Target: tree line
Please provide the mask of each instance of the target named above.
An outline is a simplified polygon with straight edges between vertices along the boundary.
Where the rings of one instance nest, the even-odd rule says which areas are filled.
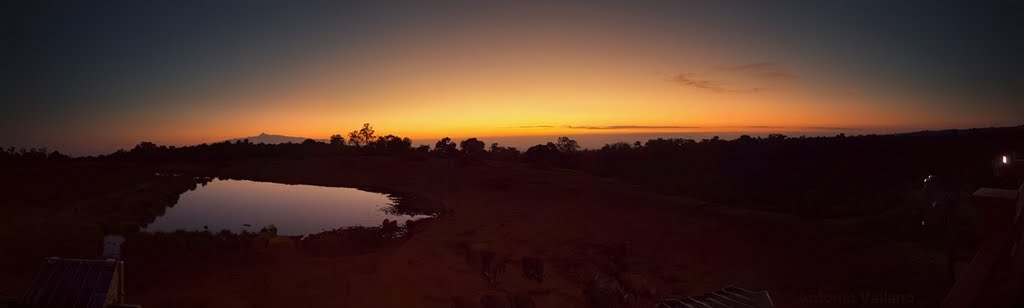
[[[21,148],[9,147],[7,148],[0,148],[0,164],[15,163],[37,163],[42,162],[65,161],[69,160],[70,157],[57,151],[51,151],[46,148]]]
[[[232,142],[228,141],[216,143],[180,147],[159,145],[145,141],[128,150],[119,150],[111,154],[89,159],[113,161],[131,161],[154,162],[177,161],[223,161],[237,159],[264,157],[311,157],[341,155],[395,155],[415,160],[422,160],[431,157],[447,158],[458,157],[480,160],[517,160],[522,153],[517,149],[493,143],[488,147],[481,139],[473,138],[458,141],[445,137],[437,141],[433,147],[426,145],[413,146],[412,139],[389,134],[380,136],[371,124],[365,123],[360,129],[354,130],[345,135],[341,134],[331,135],[326,142],[308,139],[300,143],[289,143],[275,144],[253,143],[247,139]],[[562,137],[574,144],[574,149],[580,148],[571,139]]]
[[[359,129],[349,132],[346,137],[341,134],[333,134],[324,142],[312,139],[307,139],[300,143],[289,143],[275,144],[253,143],[248,139],[178,147],[161,145],[146,140],[127,150],[120,149],[110,154],[93,157],[82,157],[74,159],[109,161],[147,161],[151,162],[172,161],[197,161],[226,160],[253,157],[304,156],[400,154],[416,157],[467,157],[475,159],[516,160],[525,157],[527,161],[544,162],[562,154],[580,151],[580,146],[576,141],[567,137],[560,137],[555,141],[529,148],[524,155],[518,148],[492,143],[488,146],[485,142],[475,137],[459,141],[446,137],[439,140],[432,147],[428,145],[413,146],[411,139],[390,134],[380,136],[371,124],[366,123]],[[18,162],[56,160],[69,160],[73,158],[56,151],[49,151],[44,148],[17,149],[13,148],[0,149],[0,161]]]
[[[965,194],[980,186],[1017,186],[1020,180],[995,177],[993,170],[997,157],[1024,148],[1024,126],[1013,127],[925,132],[907,134],[816,137],[793,137],[777,134],[761,137],[742,136],[731,141],[716,137],[700,140],[681,138],[660,138],[630,143],[620,142],[605,145],[598,149],[584,149],[573,139],[565,137],[530,147],[525,151],[473,138],[457,141],[445,136],[432,145],[413,146],[411,139],[388,134],[381,137],[369,123],[345,135],[335,133],[325,142],[309,139],[301,143],[271,144],[254,144],[247,140],[179,147],[158,145],[145,141],[131,149],[97,157],[71,159],[62,154],[41,149],[17,150],[11,148],[0,151],[0,161],[8,166],[27,165],[26,161],[67,161],[71,160],[128,161],[157,164],[163,162],[223,162],[236,159],[267,157],[297,158],[342,155],[392,155],[411,160],[444,159],[457,158],[472,161],[498,160],[520,162],[537,168],[569,168],[604,177],[614,178],[648,187],[662,193],[687,195],[713,203],[819,216],[871,215],[921,202],[919,194],[922,180],[929,175],[939,175],[951,181]]]

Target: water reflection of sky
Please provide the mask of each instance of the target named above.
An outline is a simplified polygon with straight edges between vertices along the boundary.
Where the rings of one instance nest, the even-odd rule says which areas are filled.
[[[182,194],[177,204],[144,229],[148,231],[203,230],[205,225],[212,233],[224,229],[236,232],[244,230],[257,231],[263,227],[272,224],[278,228],[278,235],[302,235],[351,226],[380,226],[384,219],[397,220],[403,225],[406,220],[422,218],[426,216],[391,215],[382,210],[391,206],[393,202],[387,195],[350,188],[296,185],[240,180],[214,180],[206,185]]]

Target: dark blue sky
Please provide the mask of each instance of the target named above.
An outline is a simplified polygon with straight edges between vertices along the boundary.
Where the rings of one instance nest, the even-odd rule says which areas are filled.
[[[560,38],[557,33],[590,33],[598,40],[630,42],[628,37],[643,33],[698,50],[703,48],[738,59],[731,63],[709,61],[708,67],[770,61],[784,67],[812,67],[819,73],[855,81],[851,91],[893,91],[927,96],[930,103],[906,107],[926,113],[931,109],[970,115],[971,119],[934,121],[936,127],[1022,124],[1024,109],[1021,97],[1024,28],[1021,1],[788,1],[782,4],[765,1],[589,1],[486,4],[477,1],[430,3],[424,1],[356,3],[325,1],[7,1],[2,6],[2,115],[0,119],[0,145],[83,149],[87,152],[135,142],[144,136],[118,133],[135,129],[132,124],[171,115],[185,117],[208,110],[245,110],[245,103],[192,106],[220,95],[301,84],[311,68],[329,62],[340,70],[351,69],[349,81],[371,73],[367,67],[395,65],[417,55],[414,50],[403,59],[374,56],[414,42],[470,33],[479,26],[531,29],[518,31],[494,31],[484,40],[529,42],[542,46]],[[154,139],[181,140],[173,130],[146,130]],[[340,100],[335,103],[357,111],[369,107]],[[680,56],[680,63],[693,63],[694,55]],[[668,74],[682,73],[680,67],[664,67]],[[627,125],[662,125],[666,123],[635,123],[632,117]],[[601,123],[541,123],[548,124],[592,125]],[[82,148],[92,138],[98,146]]]

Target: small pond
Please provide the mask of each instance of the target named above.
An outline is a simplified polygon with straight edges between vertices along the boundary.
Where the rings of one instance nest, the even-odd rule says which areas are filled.
[[[216,179],[194,190],[183,193],[176,204],[144,229],[149,232],[182,230],[195,231],[209,230],[214,233],[225,229],[236,233],[242,231],[257,232],[265,226],[274,225],[280,235],[296,236],[312,234],[344,227],[363,226],[371,227],[380,226],[385,219],[396,220],[402,226],[406,221],[429,217],[425,215],[399,215],[394,208],[397,199],[387,194],[366,191],[353,188],[284,184],[243,180]]]

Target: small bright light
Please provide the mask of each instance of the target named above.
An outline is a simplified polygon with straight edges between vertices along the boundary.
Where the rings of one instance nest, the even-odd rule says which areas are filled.
[[[1002,162],[1003,164],[1007,164],[1009,163],[1008,158],[1008,156],[1004,155],[1002,157]]]

